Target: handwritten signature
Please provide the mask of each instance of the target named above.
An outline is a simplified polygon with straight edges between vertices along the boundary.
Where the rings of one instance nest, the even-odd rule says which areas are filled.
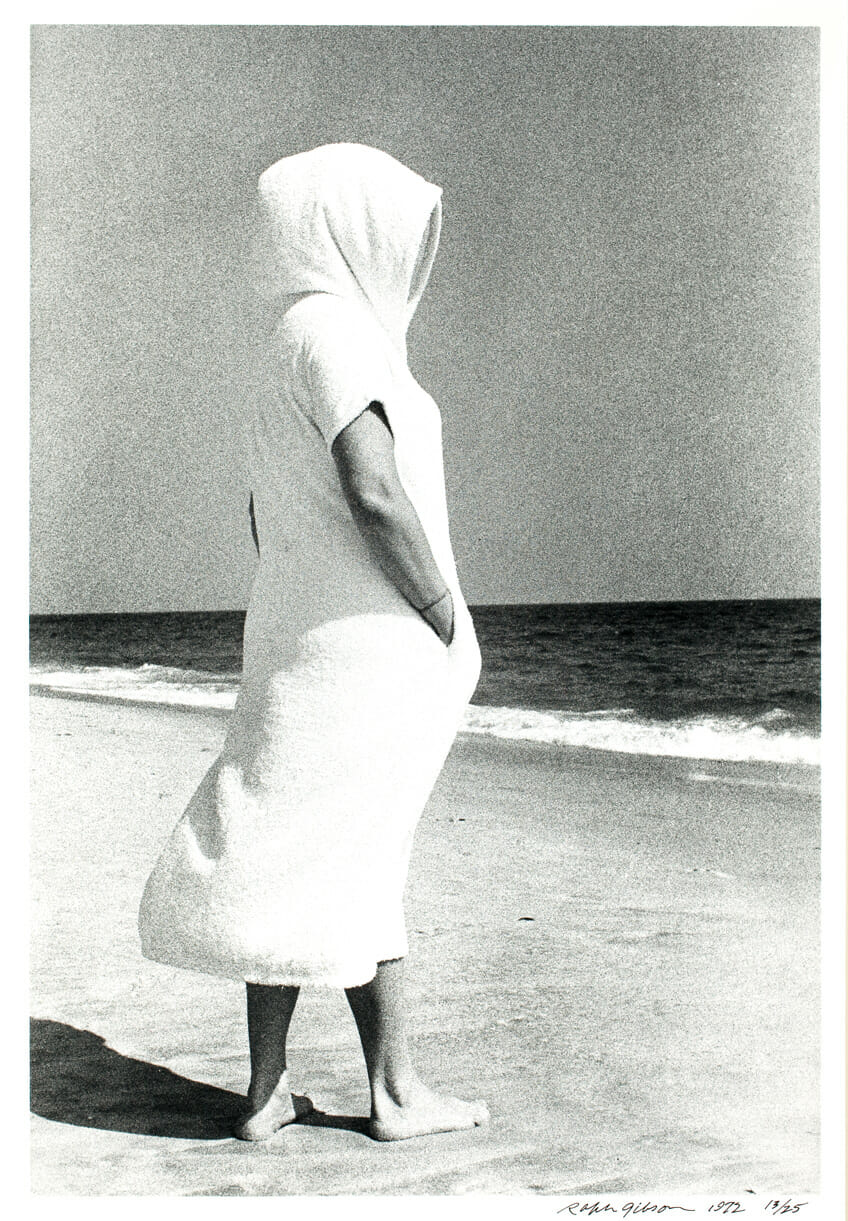
[[[575,1216],[593,1216],[605,1213],[620,1213],[625,1216],[634,1216],[648,1213],[663,1214],[674,1210],[693,1213],[695,1209],[687,1206],[664,1203],[660,1204],[651,1202],[626,1202],[619,1207],[607,1202],[600,1201],[588,1202],[574,1201],[557,1210],[557,1215],[564,1214]]]

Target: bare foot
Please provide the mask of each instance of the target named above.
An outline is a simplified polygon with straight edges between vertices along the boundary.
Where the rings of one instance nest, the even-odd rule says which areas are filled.
[[[308,1097],[291,1094],[286,1083],[280,1083],[269,1097],[251,1089],[248,1093],[249,1112],[239,1120],[234,1129],[234,1135],[239,1139],[249,1141],[265,1141],[281,1128],[310,1113],[313,1109],[313,1104]]]
[[[469,1102],[436,1093],[419,1082],[404,1094],[402,1102],[393,1101],[387,1094],[374,1103],[368,1131],[373,1139],[384,1141],[401,1140],[429,1134],[468,1129],[489,1123],[489,1112],[485,1103],[479,1101]]]

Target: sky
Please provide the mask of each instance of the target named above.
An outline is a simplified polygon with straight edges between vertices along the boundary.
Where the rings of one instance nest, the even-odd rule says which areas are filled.
[[[444,188],[442,241],[427,291],[409,334],[410,367],[442,408],[452,535],[464,593],[473,603],[817,596],[819,420],[817,165],[818,32],[804,27],[118,26],[34,26],[32,49],[33,279],[31,450],[32,611],[45,612],[236,608],[246,606],[254,567],[242,456],[245,413],[258,386],[242,240],[257,176],[280,157],[330,141],[355,140],[382,148]]]

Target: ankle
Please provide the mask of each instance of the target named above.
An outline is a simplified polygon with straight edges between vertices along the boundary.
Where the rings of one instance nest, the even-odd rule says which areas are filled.
[[[252,1072],[248,1088],[248,1097],[262,1096],[267,1097],[273,1094],[290,1092],[287,1068],[281,1070],[256,1070]]]
[[[421,1092],[423,1085],[414,1070],[410,1066],[401,1070],[379,1075],[371,1084],[372,1109],[377,1114],[389,1107],[406,1107],[412,1104]]]

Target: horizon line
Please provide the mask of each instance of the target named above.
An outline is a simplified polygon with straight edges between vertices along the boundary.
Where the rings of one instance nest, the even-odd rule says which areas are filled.
[[[659,598],[651,598],[561,601],[468,602],[470,611],[509,608],[523,609],[533,607],[575,607],[641,605],[645,606],[777,602],[821,602],[821,593],[811,595],[776,595],[745,597]],[[169,608],[134,610],[55,611],[29,611],[28,619],[65,618],[77,618],[103,616],[174,615],[225,615],[246,614],[246,607],[185,609]]]

